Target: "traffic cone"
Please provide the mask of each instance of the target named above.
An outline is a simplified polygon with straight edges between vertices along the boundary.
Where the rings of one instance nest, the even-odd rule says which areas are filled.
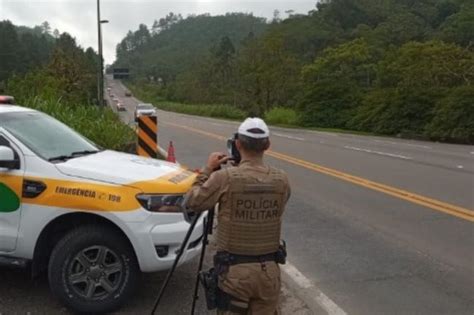
[[[167,154],[167,159],[165,159],[169,162],[176,163],[176,159],[175,154],[173,143],[174,142],[170,141]]]

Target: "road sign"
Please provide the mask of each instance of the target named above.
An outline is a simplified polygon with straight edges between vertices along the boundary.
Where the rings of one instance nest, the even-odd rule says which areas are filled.
[[[138,116],[138,134],[137,149],[137,154],[141,156],[156,158],[158,157],[158,152],[157,133],[158,129],[157,124],[157,116],[144,116]]]

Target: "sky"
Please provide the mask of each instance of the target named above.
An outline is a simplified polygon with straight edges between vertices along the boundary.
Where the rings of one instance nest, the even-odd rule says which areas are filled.
[[[296,13],[306,13],[315,7],[316,0],[181,0],[101,0],[101,19],[105,19],[111,22],[102,26],[104,59],[107,65],[115,60],[115,47],[123,38],[129,30],[136,30],[141,22],[151,27],[154,20],[166,16],[169,12],[180,13],[185,17],[190,14],[198,14],[209,13],[214,16],[231,12],[244,12],[271,19],[275,10],[281,11],[281,17],[285,17],[285,11],[292,10]],[[46,21],[50,23],[52,30],[57,29],[61,32],[67,32],[74,36],[79,44],[83,47],[92,47],[97,51],[97,0],[0,0],[0,20],[9,20],[16,25],[23,25],[32,27]]]

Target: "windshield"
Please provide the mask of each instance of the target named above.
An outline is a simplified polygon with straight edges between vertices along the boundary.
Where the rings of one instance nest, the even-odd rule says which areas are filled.
[[[137,107],[137,109],[154,109],[153,105],[149,104],[139,104]]]
[[[98,151],[98,148],[88,140],[77,133],[64,124],[45,114],[37,112],[17,112],[15,113],[8,113],[0,115],[0,126],[4,128],[39,156],[45,159],[49,159],[60,156],[70,156],[78,152],[93,152]]]

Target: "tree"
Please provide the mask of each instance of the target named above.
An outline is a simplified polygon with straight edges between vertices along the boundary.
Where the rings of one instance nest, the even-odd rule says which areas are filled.
[[[378,42],[378,45],[382,45],[386,47],[392,45],[399,46],[409,41],[418,40],[422,40],[427,36],[427,32],[431,32],[424,20],[418,16],[410,12],[404,11],[400,13],[392,15],[385,21],[381,23],[374,29],[369,38]]]
[[[432,121],[425,127],[425,134],[434,140],[451,141],[466,143],[474,143],[474,108],[473,104],[474,94],[474,86],[470,85],[466,86],[461,86],[453,89],[443,98],[436,104]]]
[[[0,81],[2,81],[9,77],[10,74],[15,71],[18,67],[19,58],[20,50],[20,44],[17,33],[13,24],[9,21],[0,22],[0,42],[2,43],[0,46]]]
[[[32,28],[15,26],[9,21],[2,21],[0,24],[0,54],[0,82],[5,81],[14,74],[23,74],[35,67],[38,67],[46,63],[49,58],[54,39],[49,34],[44,34],[38,27]]]
[[[233,64],[235,56],[236,51],[234,46],[232,42],[228,36],[224,36],[219,43],[218,46],[213,49],[213,53],[215,60],[215,69],[219,72],[222,79],[224,83],[228,83],[231,77],[232,73]]]
[[[439,37],[444,40],[449,42],[453,42],[466,47],[474,45],[474,3],[466,3],[462,6],[460,11],[454,14],[447,17],[445,21],[440,27],[440,33]]]
[[[281,20],[280,11],[276,9],[275,9],[273,13],[273,16],[272,23],[277,23],[281,22],[282,18]]]
[[[474,23],[474,3],[465,0],[322,0],[317,2],[316,9],[304,14],[287,11],[288,18],[282,19],[275,9],[273,21],[239,13],[228,13],[221,16],[191,15],[184,19],[173,13],[154,21],[150,31],[142,24],[136,31],[130,31],[118,45],[116,66],[129,66],[137,81],[146,85],[152,95],[176,101],[192,103],[232,104],[252,115],[263,115],[277,105],[297,111],[305,125],[355,129],[390,134],[423,134],[452,141],[467,141],[471,126],[459,118],[462,112],[469,118],[469,88],[473,83],[474,61],[472,55]],[[442,122],[447,113],[453,113],[454,120]],[[462,131],[452,131],[455,123],[463,124]],[[443,130],[441,134],[436,134],[435,130]],[[159,83],[151,78],[160,78]],[[455,106],[454,101],[463,105]]]
[[[458,117],[461,110],[468,117],[472,117],[472,100],[468,98],[474,77],[474,53],[467,49],[452,44],[448,44],[438,41],[431,41],[424,43],[410,42],[390,52],[377,66],[377,79],[375,88],[366,95],[353,117],[348,123],[351,128],[389,134],[405,133],[420,135],[424,133],[435,138],[463,141],[467,141],[466,134],[471,125]],[[454,122],[463,121],[462,132],[454,132]],[[447,114],[453,110],[454,119],[448,119]],[[463,105],[453,105],[458,102]],[[446,124],[442,127],[444,119]]]
[[[58,81],[61,88],[62,93],[61,97],[65,99],[72,104],[90,103],[94,99],[97,94],[97,88],[95,83],[96,73],[96,67],[97,57],[91,48],[85,53],[76,43],[75,39],[67,33],[62,33],[58,39],[55,45],[52,53],[51,60],[46,69],[48,75],[54,78]]]
[[[404,45],[398,49],[386,55],[386,58],[379,64],[378,75],[378,81],[381,87],[398,87],[441,88],[447,88],[459,86],[464,84],[469,85],[474,81],[474,53],[468,49],[463,48],[453,44],[449,44],[439,41],[430,41],[425,43],[412,42]]]
[[[290,105],[292,100],[290,95],[294,93],[300,83],[298,74],[300,66],[295,57],[285,51],[282,38],[278,37],[272,37],[262,41],[256,39],[248,42],[246,46],[242,48],[239,57],[238,64],[239,70],[237,79],[239,84],[238,89],[241,106],[248,110],[251,115],[262,116],[269,109],[274,106]]]
[[[352,114],[354,109],[359,105],[363,92],[368,90],[372,86],[376,76],[376,54],[364,39],[357,39],[333,48],[326,49],[321,57],[317,58],[314,63],[303,68],[304,81],[303,90],[303,95],[300,108],[304,115],[304,123],[308,125],[314,125],[322,127],[331,127],[344,128],[347,121]]]
[[[40,25],[43,34],[50,34],[51,32],[51,28],[49,22],[45,21],[41,24],[41,27]]]

